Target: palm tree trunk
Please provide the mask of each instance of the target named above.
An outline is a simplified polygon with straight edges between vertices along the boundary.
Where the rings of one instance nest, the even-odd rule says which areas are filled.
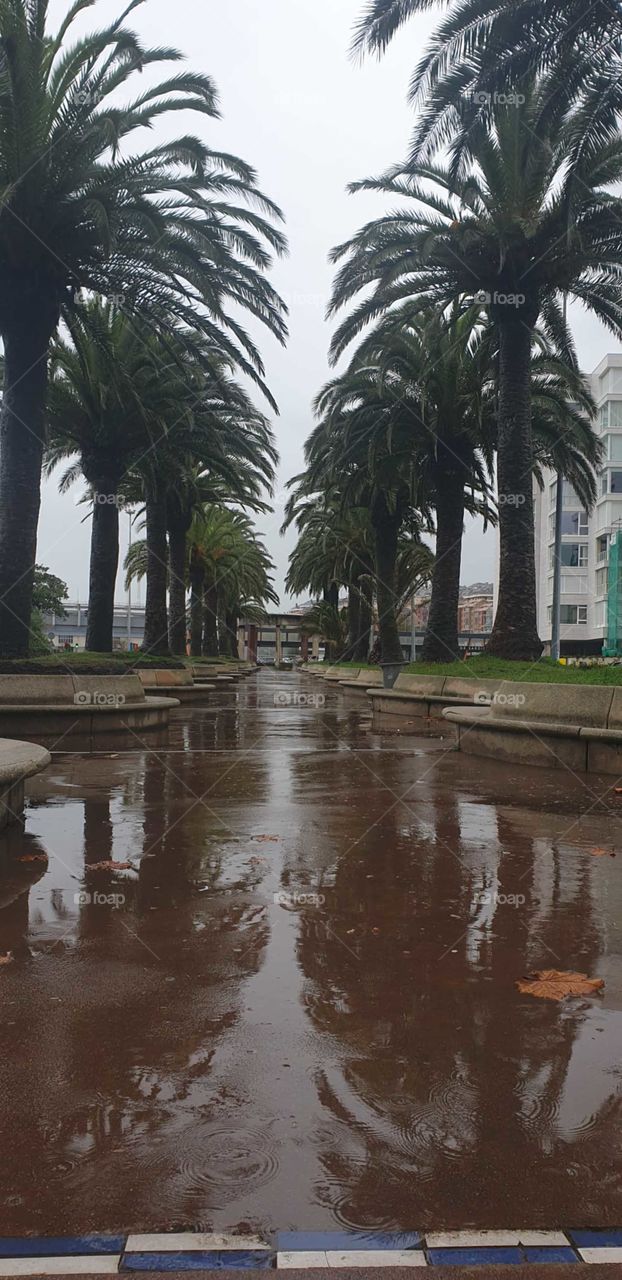
[[[218,630],[217,622],[218,616],[218,595],[216,585],[212,583],[205,589],[203,620],[203,652],[205,656],[217,657],[219,653]]]
[[[90,652],[111,653],[113,648],[114,602],[119,554],[119,513],[117,497],[118,476],[100,474],[95,478],[88,476],[93,489],[93,508],[90,553],[89,588],[86,648]]]
[[[498,323],[500,345],[499,370],[498,451],[499,532],[500,541],[499,598],[492,634],[487,646],[487,653],[507,659],[533,661],[541,655],[542,647],[537,628],[533,488],[533,456],[531,422],[531,383],[530,379],[532,331],[520,318]]]
[[[186,656],[186,543],[187,527],[185,522],[171,521],[169,518],[168,529],[169,569],[169,640],[171,652],[175,655]]]
[[[390,511],[384,494],[380,494],[372,505],[371,516],[375,539],[376,594],[378,609],[378,620],[382,662],[401,662],[403,657],[399,636],[396,612],[396,573],[398,538],[401,525],[401,510],[398,503],[394,511]]]
[[[156,481],[146,500],[147,577],[145,615],[145,625],[143,651],[158,655],[169,656],[167,606],[167,550],[166,523],[166,504],[162,485]]]
[[[333,581],[324,587],[323,596],[323,601],[334,610],[336,618],[339,614],[339,584]],[[337,645],[336,640],[325,638],[325,652],[327,660],[333,663],[337,658]]]
[[[422,660],[434,662],[450,662],[459,656],[458,629],[458,612],[465,499],[464,494],[464,474],[453,470],[446,470],[438,479],[436,506],[437,533],[436,540],[436,554],[432,579],[432,589],[428,621],[422,649]]]
[[[42,459],[45,439],[45,410],[49,346],[58,318],[54,308],[44,305],[33,306],[18,287],[11,299],[11,317],[6,316],[7,305],[4,299],[1,328],[4,345],[4,387],[0,420],[0,657],[27,656],[29,648],[31,608],[40,500]]]
[[[360,571],[355,569],[351,572],[348,584],[348,634],[345,649],[342,656],[345,661],[353,661],[360,636],[360,622],[361,602],[359,588]]]
[[[236,612],[230,610],[225,613],[225,622],[229,645],[230,656],[236,659],[239,657],[238,648],[237,630],[238,626],[238,616]]]
[[[203,591],[205,573],[204,566],[197,562],[192,562],[190,566],[190,587],[191,591],[190,614],[191,624],[190,628],[191,640],[191,656],[196,657],[202,656]]]

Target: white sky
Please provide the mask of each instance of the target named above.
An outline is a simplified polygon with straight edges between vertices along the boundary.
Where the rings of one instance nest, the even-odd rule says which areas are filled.
[[[274,515],[257,520],[277,567],[276,584],[284,604],[283,582],[294,535],[279,537],[285,481],[302,468],[302,446],[312,424],[311,402],[329,373],[326,355],[332,330],[323,317],[333,277],[327,259],[331,247],[350,236],[360,224],[389,207],[381,196],[345,193],[350,180],[377,173],[405,156],[413,117],[406,100],[409,75],[434,23],[428,14],[404,28],[383,60],[354,64],[348,54],[351,32],[365,0],[236,0],[227,4],[208,0],[148,0],[132,14],[131,23],[148,45],[174,45],[186,53],[189,65],[212,75],[219,87],[222,121],[175,116],[174,133],[191,128],[218,149],[235,152],[258,169],[260,186],[283,208],[291,254],[275,266],[272,279],[290,307],[290,341],[285,351],[266,333],[259,334],[269,384],[280,406],[280,416],[274,423],[281,458]],[[54,477],[44,489],[37,558],[67,582],[71,598],[87,596],[90,523],[77,503],[82,486],[61,498]],[[462,582],[490,580],[494,575],[495,534],[484,534],[478,521],[468,520],[464,544]],[[581,361],[588,372],[618,343],[578,308],[571,315]],[[83,29],[99,28],[121,11],[121,0],[100,0],[83,18]],[[51,18],[54,25],[66,11],[68,0],[51,0]],[[122,518],[122,558],[127,544],[126,518]],[[120,569],[116,599],[124,596]]]

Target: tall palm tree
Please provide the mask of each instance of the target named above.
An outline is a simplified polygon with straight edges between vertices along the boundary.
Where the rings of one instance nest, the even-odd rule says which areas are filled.
[[[120,105],[119,93],[132,88],[144,68],[180,60],[177,50],[146,48],[124,22],[141,0],[132,0],[118,19],[102,30],[72,41],[72,26],[90,0],[75,0],[56,34],[48,30],[48,0],[0,0],[0,186],[3,214],[0,224],[0,328],[5,354],[5,379],[0,424],[0,655],[22,655],[27,652],[44,443],[48,354],[61,314],[70,314],[79,290],[123,298],[123,308],[167,329],[172,319],[201,326],[207,335],[217,333],[233,358],[261,381],[261,358],[236,316],[226,310],[229,302],[250,312],[282,340],[284,335],[283,305],[265,277],[271,251],[283,252],[283,237],[273,224],[280,212],[257,188],[253,171],[238,158],[213,151],[191,134],[142,150],[139,132],[170,112],[188,110],[214,119],[218,114],[215,87],[208,75],[178,72]]]
[[[549,0],[544,4],[537,0],[451,0],[443,6],[447,11],[415,69],[409,94],[419,114],[414,149],[419,158],[432,141],[446,140],[452,131],[455,103],[460,97],[469,99],[479,114],[485,114],[493,95],[521,96],[523,80],[534,72],[546,74],[550,99],[572,110],[580,104],[582,129],[614,128],[622,102],[622,15],[619,5],[602,0]],[[433,7],[438,0],[371,0],[355,30],[354,51],[382,54],[395,35],[413,16]]]
[[[372,617],[374,582],[373,536],[368,509],[349,505],[346,510],[338,492],[308,493],[308,476],[304,473],[288,482],[293,491],[288,501],[282,533],[295,522],[299,537],[290,557],[286,583],[287,590],[295,596],[307,591],[323,602],[333,619],[339,616],[339,587],[345,586],[348,597],[347,621],[348,629],[342,657],[349,660],[363,660],[367,657]],[[341,635],[340,624],[334,630]],[[329,599],[333,589],[333,603]]]
[[[311,493],[334,487],[345,511],[351,506],[368,509],[374,548],[374,578],[382,658],[387,663],[400,661],[402,656],[398,625],[398,560],[401,538],[407,535],[420,550],[419,578],[424,578],[431,570],[431,553],[419,543],[422,530],[432,531],[428,495],[424,492],[411,445],[412,421],[420,412],[420,392],[413,380],[401,380],[399,385],[378,379],[376,367],[350,368],[344,375],[328,384],[317,398],[316,409],[320,420],[306,443],[307,484]]]
[[[162,630],[166,608],[166,553],[171,557],[171,618],[175,620],[174,652],[185,652],[185,538],[192,519],[193,504],[218,498],[217,486],[257,510],[266,509],[259,493],[271,483],[276,455],[268,422],[228,372],[226,359],[192,331],[177,326],[164,338],[112,306],[93,300],[72,318],[70,339],[55,340],[47,410],[51,439],[47,457],[47,471],[77,452],[80,460],[62,478],[64,489],[81,473],[88,483],[93,505],[87,648],[101,653],[111,650],[114,595],[118,560],[118,510],[123,501],[141,502],[146,495],[152,560],[148,583],[147,636],[150,645],[168,646]],[[203,481],[196,496],[192,492],[195,460],[203,469]],[[146,494],[136,480],[136,471],[142,475]]]
[[[411,443],[423,487],[436,516],[436,548],[429,613],[421,658],[428,661],[450,661],[459,655],[458,614],[463,526],[466,511],[497,523],[492,488],[497,431],[498,354],[492,329],[480,308],[440,310],[408,302],[381,320],[357,349],[352,365],[377,367],[379,379],[396,378],[417,383],[420,393],[419,417],[412,416]],[[555,356],[544,335],[538,332],[532,355],[531,378],[534,444],[538,468],[544,464],[575,476],[588,510],[596,497],[594,469],[600,459],[600,445],[592,427],[596,407],[582,375],[577,369]],[[377,430],[391,430],[379,422]]]
[[[455,144],[463,157],[457,169],[449,161],[409,166],[355,186],[405,197],[409,206],[369,224],[333,254],[335,261],[346,259],[338,275],[332,306],[334,312],[364,291],[363,299],[335,334],[333,358],[371,321],[414,297],[439,306],[484,304],[493,324],[499,351],[497,435],[500,543],[500,600],[488,651],[506,658],[536,659],[542,647],[537,634],[532,476],[534,459],[530,369],[537,322],[567,360],[572,361],[572,340],[562,316],[561,294],[576,297],[614,332],[622,333],[622,284],[618,267],[622,251],[622,200],[608,189],[622,176],[622,141],[617,137],[593,145],[567,167],[567,144],[575,142],[570,124],[546,110],[550,99],[545,86],[524,84],[524,101],[518,105],[492,104],[487,119],[478,119]]]
[[[271,577],[272,563],[248,516],[222,505],[208,503],[201,512],[195,514],[188,536],[187,547],[191,596],[191,651],[194,656],[215,656],[219,653],[235,657],[237,620],[247,612],[257,617],[267,602],[278,604]],[[135,541],[126,557],[126,583],[144,578],[148,573],[149,555],[145,539]]]

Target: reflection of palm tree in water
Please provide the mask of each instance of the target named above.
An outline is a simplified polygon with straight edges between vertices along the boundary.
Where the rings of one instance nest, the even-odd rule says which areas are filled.
[[[199,877],[205,873],[205,850],[210,847],[212,820],[201,805],[176,824],[188,802],[184,790],[156,759],[147,759],[139,801],[143,806],[143,847],[152,854],[141,866],[140,880],[120,910],[86,905],[80,911],[80,985],[54,1008],[54,1037],[41,1041],[41,1026],[33,1023],[25,1056],[47,1082],[44,1113],[54,1118],[53,1135],[27,1122],[28,1169],[16,1154],[4,1170],[19,1195],[28,1186],[27,1204],[36,1196],[43,1230],[51,1230],[58,1217],[90,1222],[93,1202],[104,1205],[108,1221],[125,1221],[129,1202],[136,1221],[174,1221],[193,1227],[211,1208],[212,1185],[203,1168],[202,1144],[227,1115],[222,1063],[228,1032],[239,1020],[243,981],[258,967],[266,937],[264,922],[249,923],[241,935],[234,925],[249,908],[254,868],[245,868],[247,879],[226,896],[221,896],[218,867],[205,876],[208,892],[199,893]],[[85,866],[110,858],[112,822],[107,800],[87,794],[84,819]],[[26,1230],[19,1204],[9,1214],[12,1231]],[[25,1109],[20,1095],[18,1113]]]
[[[32,886],[38,882],[47,871],[47,856],[43,845],[37,837],[24,832],[22,824],[18,823],[5,829],[0,837],[0,957],[10,952],[16,959],[28,957],[30,953],[28,942],[29,928],[29,893]],[[37,860],[22,862],[18,858],[32,858]]]
[[[538,949],[531,930],[537,909],[529,876],[518,882],[534,857],[531,841],[514,857],[516,830],[500,823],[498,840],[492,829],[486,841],[466,840],[462,812],[453,795],[445,795],[437,812],[420,803],[409,812],[400,805],[338,863],[334,897],[330,895],[322,913],[302,915],[298,956],[308,980],[306,1003],[312,1021],[340,1045],[337,1064],[329,1063],[318,1079],[318,1094],[335,1127],[324,1135],[327,1185],[318,1191],[341,1220],[360,1225],[386,1220],[405,1227],[414,1220],[502,1222],[510,1184],[520,1180],[523,1208],[535,1225],[551,1218],[544,1188],[550,1175],[538,1127],[524,1123],[519,1103],[526,1078],[536,1075],[547,1083],[543,1109],[555,1112],[582,1018],[518,997],[514,984]],[[595,957],[596,943],[590,897],[584,878],[578,883],[572,910],[572,953],[588,946],[588,966]],[[562,955],[568,952],[568,924],[553,903],[541,940]],[[522,891],[527,901],[520,907],[497,904],[487,924],[480,915],[481,887],[488,884],[501,900]],[[571,1215],[581,1191],[575,1180],[563,1178],[570,1155],[557,1148],[559,1194],[565,1193]],[[369,882],[370,854],[379,857],[383,873]],[[600,1113],[598,1128],[601,1138],[612,1110],[609,1099]],[[477,831],[477,811],[470,825]]]

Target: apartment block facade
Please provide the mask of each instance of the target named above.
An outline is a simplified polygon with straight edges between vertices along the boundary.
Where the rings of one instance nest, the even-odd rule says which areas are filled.
[[[622,354],[604,357],[591,376],[591,388],[598,407],[595,427],[605,446],[605,455],[598,481],[598,498],[593,512],[588,515],[571,486],[564,481],[562,520],[561,582],[561,639],[569,651],[601,652],[607,634],[608,575],[611,544],[622,527]],[[556,502],[556,476],[547,472],[543,491],[536,485],[535,512],[536,561],[538,592],[538,624],[540,637],[547,643],[551,640]]]

